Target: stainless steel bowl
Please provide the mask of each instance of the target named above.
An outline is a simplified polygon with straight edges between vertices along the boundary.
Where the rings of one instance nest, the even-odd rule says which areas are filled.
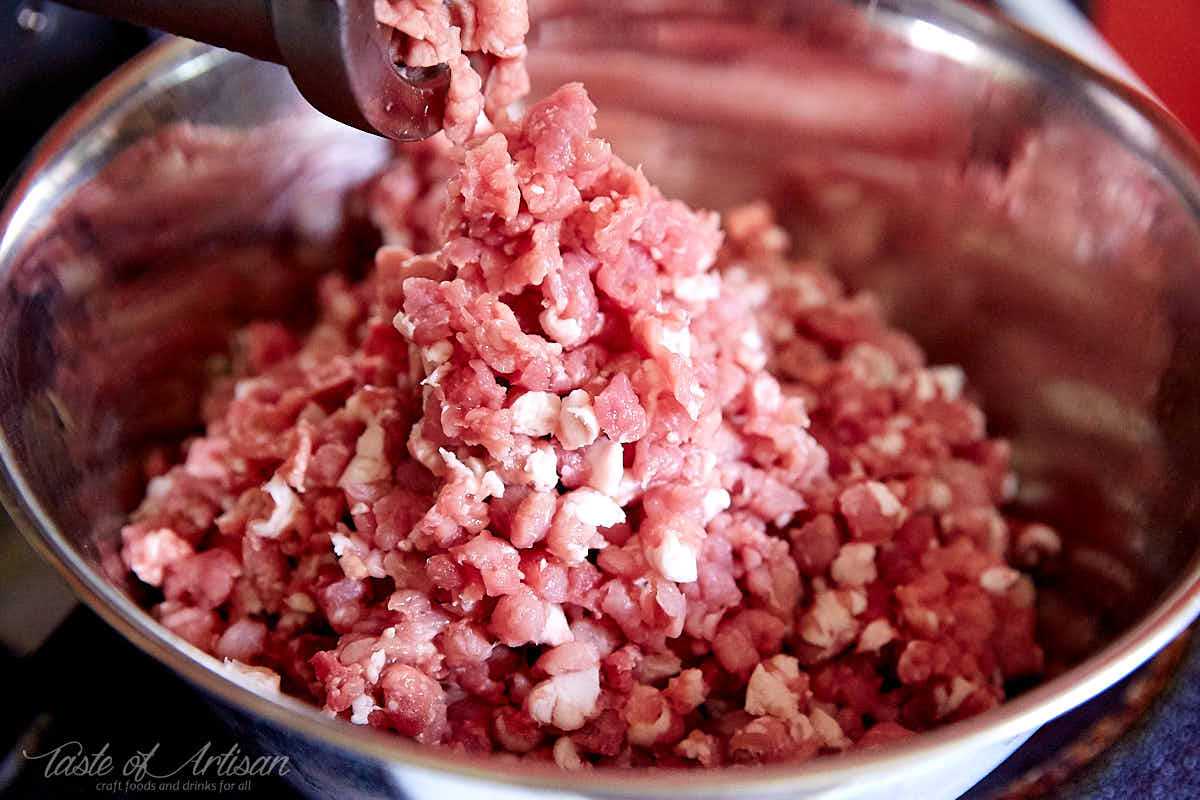
[[[531,55],[537,93],[568,78],[584,78],[601,109],[602,132],[672,194],[718,209],[758,196],[776,205],[801,251],[830,260],[852,285],[875,288],[893,320],[915,333],[936,360],[962,363],[981,394],[994,431],[1011,438],[1023,482],[1017,504],[1062,529],[1067,545],[1059,566],[1041,573],[1040,611],[1054,675],[995,710],[893,746],[796,764],[687,774],[639,771],[574,773],[455,755],[333,720],[300,701],[263,697],[228,679],[215,662],[155,623],[141,608],[116,554],[116,531],[139,491],[135,462],[147,443],[194,429],[197,387],[232,327],[255,313],[303,314],[312,276],[353,261],[364,245],[336,210],[347,188],[378,166],[385,153],[381,141],[322,121],[304,107],[281,69],[179,40],[158,46],[108,79],[49,133],[6,203],[0,247],[0,443],[6,505],[22,529],[91,607],[124,635],[209,696],[247,745],[289,756],[295,785],[315,796],[423,796],[470,787],[486,796],[727,797],[953,797],[975,782],[1042,725],[1115,683],[1184,629],[1200,608],[1200,154],[1167,114],[1146,99],[993,17],[945,0],[879,0],[858,8],[826,0],[738,2],[537,1]],[[223,140],[185,134],[167,149],[147,138],[179,119],[236,131]]]

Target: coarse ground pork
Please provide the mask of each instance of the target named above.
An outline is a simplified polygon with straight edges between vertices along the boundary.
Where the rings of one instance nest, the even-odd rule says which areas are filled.
[[[870,294],[849,294],[822,265],[788,258],[788,237],[761,203],[716,216],[667,199],[593,134],[595,109],[581,86],[569,83],[502,129],[473,130],[478,106],[445,141],[418,146],[364,188],[362,197],[385,241],[365,281],[329,275],[317,289],[318,321],[301,334],[268,319],[246,327],[235,342],[233,372],[208,386],[204,435],[185,443],[181,462],[155,474],[123,533],[125,562],[138,578],[162,592],[151,612],[164,626],[264,685],[310,699],[341,719],[464,751],[510,753],[572,769],[636,765],[701,766],[800,759],[883,743],[985,710],[1003,700],[1006,681],[1039,673],[1043,653],[1034,640],[1033,581],[1013,567],[1059,546],[1053,529],[1008,519],[1000,509],[1013,489],[1006,443],[990,438],[956,368],[928,366],[914,341],[887,326]],[[519,64],[521,29],[490,37],[460,20],[450,43],[435,38],[454,5],[431,4],[426,28],[415,29],[406,3],[379,1],[379,15],[410,36],[409,64],[436,63],[474,49]]]
[[[509,122],[509,108],[529,92],[529,80],[525,65],[526,46],[524,40],[530,27],[526,0],[374,0],[375,18],[393,31],[392,56],[411,69],[446,65],[451,73],[443,123],[446,136],[455,144],[464,144],[474,132],[482,114],[494,124],[502,126]]]

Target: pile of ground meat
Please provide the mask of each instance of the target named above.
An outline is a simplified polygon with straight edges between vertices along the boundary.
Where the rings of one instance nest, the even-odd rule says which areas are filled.
[[[303,334],[264,320],[238,334],[231,373],[207,387],[204,435],[184,443],[182,463],[158,469],[123,534],[123,558],[139,579],[161,591],[154,618],[261,689],[307,697],[334,716],[460,750],[519,754],[563,766],[717,765],[805,758],[895,739],[985,710],[1003,700],[1007,681],[1039,673],[1031,579],[1014,567],[1059,547],[1052,529],[1006,518],[998,508],[1015,490],[1006,443],[988,438],[981,410],[964,397],[961,370],[927,366],[913,340],[886,326],[870,295],[850,294],[819,264],[788,259],[788,238],[763,204],[716,216],[667,199],[593,134],[595,107],[574,83],[532,106],[520,120],[412,148],[364,189],[359,199],[386,242],[362,283],[332,274],[318,286],[319,321]]]

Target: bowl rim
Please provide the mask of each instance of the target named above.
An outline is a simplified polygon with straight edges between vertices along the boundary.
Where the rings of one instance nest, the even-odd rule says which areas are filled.
[[[38,553],[58,570],[78,597],[126,639],[192,684],[237,709],[313,740],[396,767],[412,768],[529,789],[648,797],[679,792],[679,770],[657,768],[567,773],[551,765],[507,763],[487,756],[465,756],[330,718],[315,706],[293,697],[260,695],[227,677],[216,660],[161,626],[79,556],[31,492],[6,437],[0,431],[0,498],[16,525]],[[817,790],[874,774],[894,776],[922,762],[933,763],[964,748],[1014,742],[1122,679],[1183,631],[1200,613],[1200,552],[1144,618],[1092,656],[1066,672],[982,714],[885,746],[797,763],[688,772],[693,790],[706,796]],[[1171,113],[1144,94],[997,14],[944,0],[884,0],[877,6],[947,30],[982,32],[1020,54],[1052,65],[1082,85],[1126,143],[1159,171],[1200,219],[1200,151]],[[4,258],[10,227],[35,182],[81,134],[112,110],[117,100],[145,85],[147,77],[200,57],[240,57],[169,36],[126,63],[77,102],[42,138],[0,212],[0,261]]]

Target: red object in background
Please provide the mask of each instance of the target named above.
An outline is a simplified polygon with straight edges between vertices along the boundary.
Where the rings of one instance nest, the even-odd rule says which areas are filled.
[[[1200,140],[1200,0],[1092,0],[1092,17],[1095,24],[1120,54],[1151,88],[1168,108],[1188,126],[1195,137]]]

